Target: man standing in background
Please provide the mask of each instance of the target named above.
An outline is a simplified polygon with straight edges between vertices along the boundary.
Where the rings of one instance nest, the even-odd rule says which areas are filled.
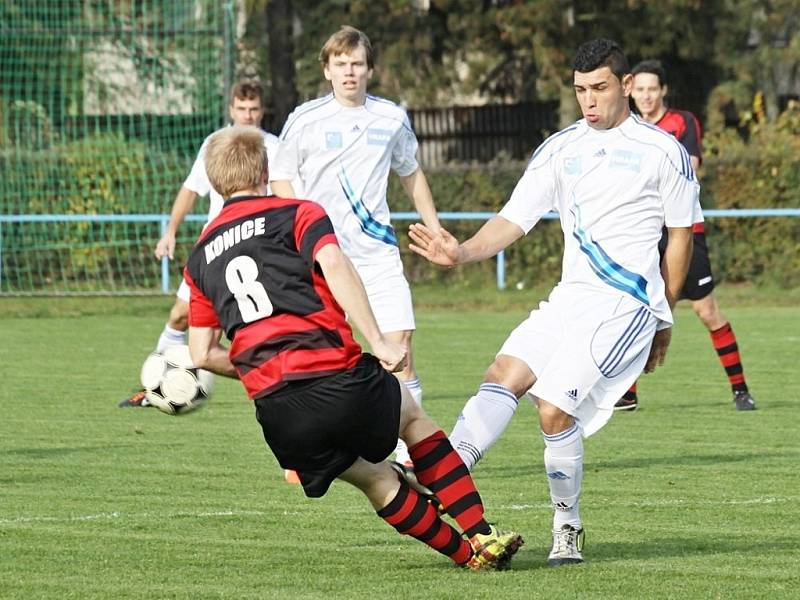
[[[373,74],[374,54],[370,40],[363,32],[345,25],[326,41],[319,56],[325,78],[331,82],[332,93],[298,106],[289,117],[280,136],[279,152],[270,170],[271,187],[277,196],[309,198],[322,205],[331,218],[342,249],[355,266],[368,294],[369,301],[381,331],[390,339],[407,347],[409,352],[407,366],[396,374],[419,405],[422,401],[422,388],[414,366],[411,342],[415,324],[410,289],[404,274],[396,235],[391,223],[386,193],[390,169],[397,173],[404,188],[426,225],[438,229],[439,224],[432,196],[425,176],[416,159],[417,140],[404,109],[388,100],[367,94],[367,86]],[[395,459],[409,468],[412,464],[405,445],[399,440]]]
[[[722,313],[713,293],[714,283],[704,231],[703,221],[693,224],[693,250],[688,275],[680,296],[691,301],[694,312],[710,333],[712,343],[725,370],[732,389],[734,406],[738,411],[755,410],[755,403],[746,383],[736,337],[729,322]],[[691,112],[669,108],[664,101],[668,91],[665,70],[658,60],[647,60],[639,63],[631,70],[634,80],[631,96],[639,113],[644,120],[675,136],[688,151],[695,171],[699,166],[702,160],[701,130],[698,120]],[[637,386],[635,382],[615,406],[615,410],[635,410],[638,406]],[[659,248],[663,251],[667,242],[666,229]]]

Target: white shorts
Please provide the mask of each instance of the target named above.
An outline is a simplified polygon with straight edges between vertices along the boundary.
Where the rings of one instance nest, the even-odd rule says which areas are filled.
[[[415,323],[410,288],[404,275],[402,262],[399,257],[388,261],[384,260],[378,263],[354,264],[364,285],[371,308],[381,332],[409,331],[415,329]]]
[[[586,437],[596,432],[610,419],[615,404],[640,375],[645,365],[659,320],[643,305],[631,298],[611,293],[605,294],[593,290],[556,286],[549,298],[512,332],[498,353],[515,357],[525,362],[538,379],[528,393],[556,406],[576,419]]]
[[[182,278],[178,289],[175,295],[182,300],[188,303],[190,302],[190,289],[186,281]]]

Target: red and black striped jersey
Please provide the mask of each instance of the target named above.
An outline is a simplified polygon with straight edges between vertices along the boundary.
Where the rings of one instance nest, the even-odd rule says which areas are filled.
[[[686,149],[689,155],[697,157],[698,161],[702,164],[702,131],[698,120],[691,112],[669,108],[655,125],[674,136]],[[703,222],[693,224],[693,233],[702,233],[704,230]]]
[[[283,387],[288,381],[319,377],[352,368],[361,356],[361,348],[355,341],[342,309],[335,300],[315,260],[316,253],[327,244],[338,244],[331,222],[322,207],[312,201],[266,197],[238,197],[227,201],[218,217],[206,227],[187,260],[184,275],[191,290],[189,325],[196,327],[221,327],[231,341],[229,355],[251,399],[262,397]]]
[[[698,120],[691,112],[668,108],[664,114],[655,125],[665,131],[673,135],[686,149],[690,156],[695,156],[702,163],[702,132]]]

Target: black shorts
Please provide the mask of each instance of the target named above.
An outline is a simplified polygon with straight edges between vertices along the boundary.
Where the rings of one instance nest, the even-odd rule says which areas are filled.
[[[693,237],[693,249],[687,276],[679,299],[699,300],[704,298],[712,292],[715,286],[704,232],[694,232]],[[665,227],[659,245],[659,251],[662,259],[666,248],[668,235]]]
[[[310,497],[324,496],[333,481],[353,464],[359,456],[375,464],[387,458],[395,448],[398,439],[401,398],[400,384],[397,379],[382,367],[375,357],[365,353],[354,368],[336,374],[307,381],[299,381],[263,398],[255,400],[257,421],[261,424],[265,440],[283,468],[297,471],[306,495]]]

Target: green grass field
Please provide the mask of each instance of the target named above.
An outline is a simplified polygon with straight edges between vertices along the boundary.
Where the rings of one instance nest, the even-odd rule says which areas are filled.
[[[174,418],[150,409],[118,409],[115,404],[137,384],[139,366],[161,330],[171,298],[0,300],[0,370],[3,382],[0,410],[0,598],[426,598],[788,598],[800,595],[800,445],[798,441],[800,310],[782,294],[761,296],[753,290],[722,293],[723,308],[735,327],[758,410],[750,414],[733,411],[728,385],[705,332],[686,304],[680,306],[668,365],[640,381],[641,410],[615,416],[606,428],[587,441],[582,513],[587,531],[586,564],[553,570],[546,566],[551,515],[535,410],[523,401],[507,433],[474,472],[491,520],[524,533],[527,541],[507,573],[473,573],[457,570],[444,558],[409,538],[402,538],[376,517],[358,492],[339,482],[323,500],[306,500],[298,487],[285,484],[238,382],[220,379],[210,405],[195,414]],[[448,431],[509,330],[524,317],[535,293],[491,293],[458,304],[454,295],[418,293],[417,361],[428,411]]]

